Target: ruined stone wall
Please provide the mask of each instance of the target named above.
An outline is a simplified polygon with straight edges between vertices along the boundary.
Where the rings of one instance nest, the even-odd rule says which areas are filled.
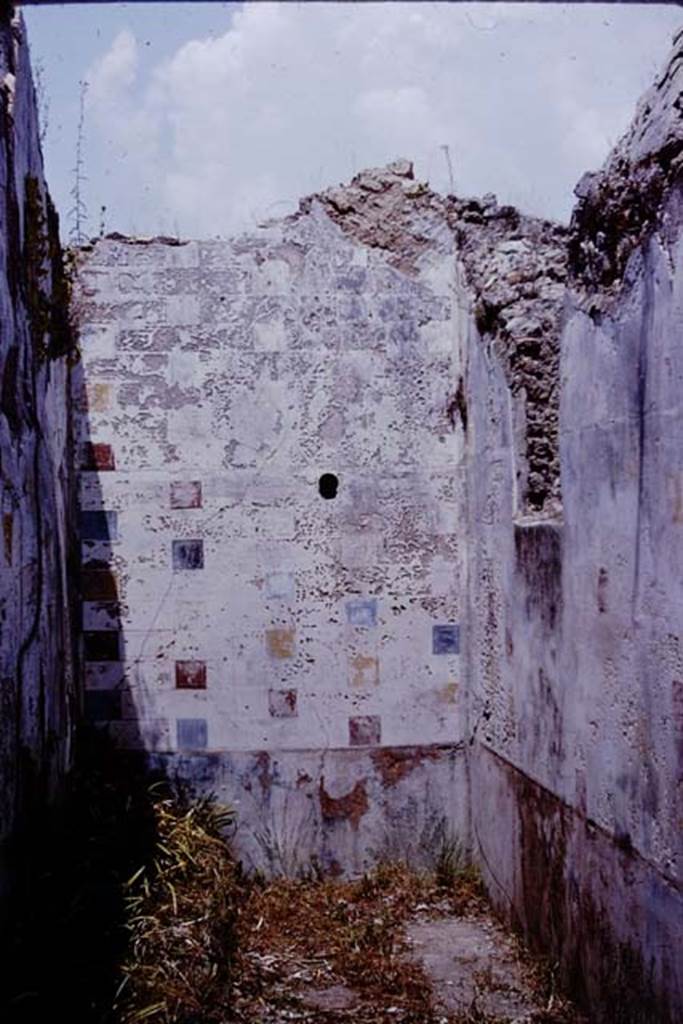
[[[680,108],[682,44],[680,37],[663,75],[641,103],[634,124],[601,171],[582,180],[568,243],[570,281],[561,340],[560,444],[562,515],[514,517],[510,396],[503,362],[488,358],[473,323],[466,391],[481,398],[470,418],[470,598],[467,661],[469,714],[476,739],[471,767],[473,840],[498,906],[542,948],[558,958],[565,981],[585,999],[598,1021],[674,1022],[683,1016],[681,860],[681,643],[683,539],[681,507],[683,456],[683,351],[680,334],[683,269],[680,159],[683,137]]]
[[[73,500],[68,393],[70,331],[66,310],[68,295],[62,269],[57,220],[44,184],[35,101],[23,24],[4,7],[0,22],[0,491],[2,527],[0,553],[0,903],[4,898],[21,834],[44,821],[44,807],[55,798],[71,757],[72,726],[77,710],[70,603],[71,511]]]
[[[315,859],[324,871],[357,871],[382,854],[426,862],[449,834],[467,835],[500,910],[559,963],[564,980],[601,1021],[669,1023],[681,1017],[680,938],[681,513],[680,178],[680,41],[666,70],[603,171],[579,183],[579,204],[569,230],[499,207],[493,196],[474,201],[434,195],[403,160],[302,202],[298,215],[228,242],[103,239],[84,250],[79,292],[83,316],[83,361],[73,383],[78,407],[86,705],[93,724],[124,749],[145,751],[149,765],[217,792],[239,809],[238,848],[249,864],[295,873]],[[324,473],[337,476],[335,497],[319,493]]]
[[[465,830],[464,707],[460,652],[464,590],[463,430],[448,411],[461,372],[453,272],[453,235],[443,217],[414,209],[425,244],[400,266],[391,250],[349,237],[328,214],[324,197],[306,201],[298,215],[231,241],[178,244],[109,238],[95,242],[80,268],[82,374],[75,384],[80,416],[82,583],[87,712],[121,747],[153,750],[153,763],[217,791],[239,809],[238,849],[248,862],[290,872],[315,855],[326,870],[360,870],[370,859],[386,855],[433,858],[446,829]],[[367,176],[367,195],[390,194],[409,207],[418,188],[408,165],[399,164],[382,175]],[[338,478],[335,497],[320,494],[323,474]]]

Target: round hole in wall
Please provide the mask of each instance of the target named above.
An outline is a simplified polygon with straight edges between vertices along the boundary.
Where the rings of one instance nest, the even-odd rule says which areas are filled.
[[[339,483],[337,476],[331,473],[323,473],[319,480],[319,494],[325,499],[332,499],[336,497]]]

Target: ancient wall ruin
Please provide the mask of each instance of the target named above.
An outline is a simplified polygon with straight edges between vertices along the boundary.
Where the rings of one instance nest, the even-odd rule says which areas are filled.
[[[78,682],[74,670],[74,635],[71,610],[76,548],[72,533],[74,496],[68,390],[70,338],[67,285],[63,275],[57,221],[44,182],[35,101],[23,24],[5,12],[0,21],[0,480],[2,531],[0,546],[0,903],[13,876],[12,865],[21,854],[18,831],[38,820],[55,797],[71,760],[72,726],[78,714]]]
[[[503,368],[488,362],[479,346],[471,345],[467,391],[483,399],[473,414],[474,455],[467,489],[470,497],[468,703],[476,744],[470,773],[473,840],[498,905],[540,945],[558,957],[566,981],[586,1000],[599,1020],[675,1021],[682,1013],[681,940],[681,632],[683,540],[681,508],[683,351],[680,340],[682,269],[680,156],[683,146],[680,106],[683,39],[679,36],[662,75],[640,104],[633,126],[599,173],[582,179],[569,235],[569,285],[561,335],[559,443],[562,515],[517,516],[510,500],[512,432]]]
[[[672,1024],[682,1016],[680,870],[682,458],[680,99],[682,40],[604,169],[579,183],[577,208],[569,229],[528,218],[494,200],[440,197],[415,180],[405,160],[303,201],[299,214],[224,243],[105,238],[82,248],[75,304],[81,323],[81,359],[73,367],[55,220],[44,188],[30,75],[19,22],[2,25],[2,273],[0,277],[2,385],[2,723],[0,727],[3,851],[18,819],[50,798],[69,761],[76,692],[70,603],[80,600],[86,714],[101,738],[155,769],[218,793],[239,809],[238,849],[248,863],[274,870],[358,871],[378,856],[399,856],[425,864],[452,835],[468,843],[500,911],[560,963],[564,980],[600,1020]],[[81,574],[77,587],[69,576],[72,456],[80,481]]]
[[[425,249],[408,269],[397,268],[383,252],[350,240],[314,200],[295,217],[233,241],[177,244],[105,238],[84,253],[80,274],[83,374],[77,379],[80,424],[86,710],[123,748],[143,747],[219,791],[241,811],[238,841],[242,855],[257,866],[290,869],[316,857],[325,869],[359,870],[389,847],[425,857],[446,820],[465,825],[464,696],[461,670],[464,504],[460,472],[464,434],[448,414],[449,399],[460,374],[452,234],[439,216],[424,215]],[[368,180],[377,191],[387,185],[404,203],[416,187],[406,163]]]

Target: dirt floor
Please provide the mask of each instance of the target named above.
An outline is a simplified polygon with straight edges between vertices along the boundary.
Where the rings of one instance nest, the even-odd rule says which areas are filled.
[[[468,869],[445,881],[413,874],[402,867],[388,866],[354,882],[328,881],[297,882],[281,881],[255,886],[240,912],[238,952],[234,977],[234,1024],[278,1024],[289,1021],[329,1024],[352,1021],[356,1024],[524,1024],[586,1024],[586,1019],[556,993],[552,968],[531,955],[491,916],[476,876]]]

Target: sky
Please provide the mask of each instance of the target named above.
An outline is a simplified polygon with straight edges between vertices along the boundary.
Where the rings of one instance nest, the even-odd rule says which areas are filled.
[[[440,3],[207,3],[196,2],[24,7],[34,69],[38,70],[45,136],[43,144],[48,182],[62,219],[65,238],[73,231],[72,198],[81,95],[83,91],[83,194],[88,213],[87,235],[109,232],[203,238],[225,237],[296,209],[299,198],[350,179],[357,172],[404,156],[414,161],[416,176],[438,191],[474,196],[490,192],[532,214],[567,222],[574,202],[573,187],[585,171],[598,168],[631,119],[637,100],[665,61],[673,33],[683,25],[683,13],[678,7],[655,4],[635,5]]]

